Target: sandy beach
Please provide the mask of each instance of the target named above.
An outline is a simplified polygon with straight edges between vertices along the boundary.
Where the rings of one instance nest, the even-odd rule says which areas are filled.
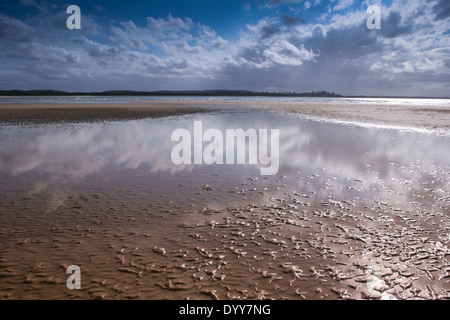
[[[110,121],[128,120],[137,119],[174,116],[193,113],[208,112],[203,108],[183,104],[172,105],[168,105],[162,102],[138,104],[43,104],[0,104],[0,123],[10,123],[14,124],[21,123],[34,123],[75,122]]]
[[[201,103],[193,101],[167,102],[163,102],[163,104],[174,106],[182,106],[195,104],[199,104],[212,107],[217,106],[237,106],[248,107],[260,110],[274,110],[294,114],[313,117],[318,119],[335,120],[346,122],[353,122],[379,124],[394,125],[409,127],[413,127],[441,129],[445,131],[450,131],[450,107],[448,100],[440,106],[444,108],[429,107],[420,105],[420,101],[416,104],[412,105],[396,104],[365,104],[361,103],[354,105],[347,103],[323,103],[319,102],[279,101],[274,102],[258,101],[202,101]]]
[[[449,130],[448,110],[439,107],[392,105],[358,105],[315,103],[252,101],[159,101],[127,104],[4,104],[0,107],[0,211],[0,299],[221,299],[225,300],[288,299],[445,299],[450,297],[450,242],[448,137],[420,131],[346,125],[339,121]],[[280,171],[274,176],[260,176],[258,166],[240,165],[215,165],[175,166],[170,159],[172,130],[191,126],[194,119],[223,132],[227,128],[280,128]],[[82,277],[80,290],[68,290],[66,268],[71,265],[80,266]]]
[[[379,124],[438,129],[446,133],[450,132],[450,110],[447,100],[437,107],[420,105],[420,100],[415,104],[411,105],[399,104],[369,104],[333,103],[286,101],[269,102],[265,101],[191,101],[187,100],[179,101],[165,101],[161,100],[131,103],[85,104],[76,104],[72,103],[62,104],[0,104],[0,123],[40,122],[56,122],[61,121],[72,122],[105,120],[140,119],[148,117],[160,117],[193,113],[210,112],[216,107],[251,108],[258,110],[271,110],[322,119],[349,122]]]
[[[146,311],[169,318],[192,316],[219,318],[244,314],[279,319],[306,315],[303,300],[450,300],[450,0],[406,1],[305,0],[125,1],[81,1],[71,4],[65,1],[23,0],[0,3],[0,300],[151,300]],[[218,304],[201,300],[223,300]],[[311,303],[316,313],[323,310]]]

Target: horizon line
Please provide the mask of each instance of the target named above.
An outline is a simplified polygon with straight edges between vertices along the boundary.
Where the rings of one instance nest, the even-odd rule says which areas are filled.
[[[182,90],[155,90],[151,91],[131,90],[124,90],[120,89],[116,90],[92,91],[91,92],[79,91],[69,91],[49,89],[31,89],[27,90],[17,89],[9,89],[7,90],[0,90],[0,97],[11,96],[15,96],[19,97],[24,96],[76,96],[80,95],[95,96],[136,96],[140,95],[159,96],[230,96],[253,97],[257,96],[276,97],[323,97],[346,98],[398,98],[421,99],[450,99],[450,96],[445,97],[417,96],[403,96],[381,95],[345,95],[324,90],[305,92],[298,92],[286,90],[284,91],[257,91],[238,89],[228,89]]]

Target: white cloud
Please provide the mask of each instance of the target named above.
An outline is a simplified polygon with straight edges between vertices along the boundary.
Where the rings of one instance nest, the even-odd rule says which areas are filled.
[[[354,0],[339,0],[337,4],[332,9],[336,11],[345,9],[354,4]]]
[[[121,21],[103,27],[98,25],[92,17],[83,17],[83,30],[70,36],[66,29],[53,27],[64,22],[65,15],[33,17],[22,21],[0,13],[0,62],[2,66],[0,81],[2,88],[85,90],[133,89],[137,90],[235,88],[258,90],[276,88],[295,91],[324,90],[353,94],[370,94],[371,88],[384,88],[386,94],[395,94],[400,82],[407,80],[410,87],[402,86],[405,91],[396,94],[416,94],[418,90],[425,90],[421,81],[434,83],[433,92],[420,94],[445,95],[448,90],[450,67],[448,24],[445,19],[436,19],[435,2],[407,1],[395,1],[391,7],[382,6],[382,30],[368,30],[365,26],[367,15],[364,7],[348,12],[340,11],[309,23],[282,23],[281,18],[266,18],[248,25],[235,41],[225,39],[210,27],[186,18],[173,17],[161,18],[148,17],[143,25],[138,25],[138,21]],[[348,5],[351,1],[339,1],[334,7]]]
[[[286,65],[297,66],[302,65],[305,60],[313,60],[315,56],[312,52],[307,50],[302,46],[298,48],[292,44],[284,40],[273,44],[268,48],[264,50],[264,55],[272,62],[278,64],[282,64]]]

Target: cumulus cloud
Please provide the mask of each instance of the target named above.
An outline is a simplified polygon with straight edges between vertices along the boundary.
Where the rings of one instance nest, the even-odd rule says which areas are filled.
[[[101,25],[94,16],[83,15],[83,30],[69,32],[65,27],[66,12],[48,10],[35,2],[26,0],[23,4],[41,6],[40,14],[21,19],[0,12],[0,59],[2,71],[0,75],[0,89],[53,89],[89,91],[119,89],[151,90],[168,89],[208,89],[221,88],[269,91],[275,90],[306,91],[323,89],[348,94],[424,95],[446,95],[449,87],[450,56],[448,30],[448,1],[397,0],[387,7],[381,3],[382,30],[368,30],[366,26],[366,1],[357,9],[349,10],[354,1],[336,1],[320,18],[304,20],[298,14],[292,15],[274,10],[275,15],[249,22],[234,39],[225,38],[209,26],[187,17],[177,17],[169,14],[164,18],[147,17],[140,21],[125,20]],[[272,7],[283,5],[305,5],[306,1],[270,0],[263,3]],[[308,1],[310,7],[322,5],[320,0]]]
[[[354,4],[354,0],[339,0],[337,4],[333,7],[333,10],[342,10]]]

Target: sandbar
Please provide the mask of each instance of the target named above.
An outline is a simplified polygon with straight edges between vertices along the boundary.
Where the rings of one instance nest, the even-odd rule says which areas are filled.
[[[352,103],[297,101],[226,101],[214,100],[208,101],[191,99],[193,100],[169,101],[145,101],[125,103],[68,103],[60,104],[56,103],[48,104],[37,103],[33,104],[0,104],[0,123],[53,122],[84,122],[108,120],[125,120],[172,116],[208,112],[225,108],[237,108],[270,111],[287,114],[304,116],[326,120],[332,120],[360,123],[367,123],[436,129],[446,133],[450,133],[450,103],[444,99],[441,104],[422,105],[420,100],[412,104]]]

